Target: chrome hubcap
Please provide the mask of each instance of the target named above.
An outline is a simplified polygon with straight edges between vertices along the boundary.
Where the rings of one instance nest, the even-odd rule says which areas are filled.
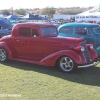
[[[4,61],[6,58],[6,51],[4,49],[0,49],[0,61]]]
[[[62,70],[67,71],[71,71],[73,68],[74,64],[72,59],[68,57],[63,57],[60,61],[60,66]]]

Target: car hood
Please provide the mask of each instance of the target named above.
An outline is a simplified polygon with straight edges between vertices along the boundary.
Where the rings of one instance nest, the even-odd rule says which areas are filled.
[[[79,38],[69,37],[65,37],[59,36],[56,38],[59,38],[63,40],[67,41],[71,43],[75,43],[73,44],[78,45],[82,42],[85,42],[85,39],[83,38]]]
[[[80,45],[80,43],[85,42],[85,40],[81,38],[65,37],[58,36],[56,37],[45,37],[45,39],[42,39],[47,43],[45,44],[50,44],[62,47],[68,47],[73,48]]]

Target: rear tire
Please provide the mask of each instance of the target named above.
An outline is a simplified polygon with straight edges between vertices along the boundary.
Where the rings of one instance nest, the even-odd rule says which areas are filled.
[[[60,57],[58,60],[57,64],[60,70],[67,73],[70,73],[76,70],[76,68],[77,68],[75,63],[74,62],[71,58],[67,56],[62,56],[64,57]]]
[[[0,48],[0,62],[6,62],[8,59],[8,55],[6,49],[2,48]]]

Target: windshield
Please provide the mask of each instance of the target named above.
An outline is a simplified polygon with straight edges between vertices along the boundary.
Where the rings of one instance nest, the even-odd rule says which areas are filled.
[[[57,35],[57,28],[53,27],[44,27],[40,30],[42,31],[42,35],[45,36],[52,36]]]
[[[12,30],[13,25],[11,25],[6,29],[11,30]]]
[[[96,26],[98,27],[94,27],[93,30],[95,34],[100,34],[100,26]]]

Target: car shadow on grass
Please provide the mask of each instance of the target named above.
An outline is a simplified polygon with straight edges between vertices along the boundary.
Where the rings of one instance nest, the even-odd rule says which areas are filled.
[[[78,83],[88,85],[96,86],[100,86],[100,69],[99,65],[95,66],[96,67],[84,68],[78,69],[74,72],[69,74],[63,72],[54,67],[43,66],[27,63],[15,61],[9,61],[8,63],[4,63],[2,64],[6,65],[10,67],[13,67],[18,69],[25,70],[33,71],[45,74],[56,77],[61,78],[65,80],[67,80]]]

